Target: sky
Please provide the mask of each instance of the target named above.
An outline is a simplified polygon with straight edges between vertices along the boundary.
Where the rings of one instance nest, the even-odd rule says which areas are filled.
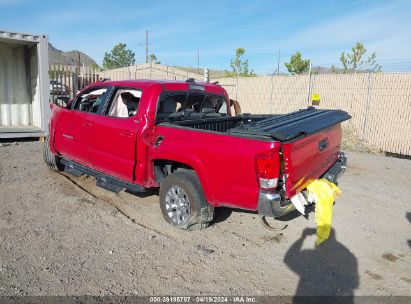
[[[105,54],[122,41],[135,53],[137,63],[145,62],[145,31],[149,31],[149,54],[154,53],[163,64],[196,67],[199,49],[200,66],[215,69],[230,69],[230,59],[234,58],[236,48],[240,47],[246,50],[244,58],[249,60],[249,68],[260,74],[274,73],[280,58],[280,72],[286,72],[285,64],[296,51],[301,51],[303,58],[312,59],[313,66],[342,66],[339,59],[342,52],[349,52],[356,42],[362,42],[369,52],[376,52],[378,62],[384,71],[394,72],[411,71],[411,0],[330,0],[326,1],[280,0],[242,1],[210,0],[204,1],[166,0],[137,1],[73,0],[60,1],[55,0],[0,0],[0,29],[28,33],[47,34],[51,43],[57,48],[66,51],[77,49],[86,53],[101,65]]]

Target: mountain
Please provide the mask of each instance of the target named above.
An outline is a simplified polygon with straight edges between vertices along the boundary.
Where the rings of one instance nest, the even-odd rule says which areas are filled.
[[[57,49],[50,42],[49,45],[49,64],[52,65],[78,65],[79,59],[79,54],[80,56],[80,65],[90,66],[97,65],[97,63],[89,56],[81,51],[75,50],[65,52]]]
[[[328,74],[339,73],[343,73],[345,69],[334,67],[334,70],[333,67],[329,68],[321,66],[315,66],[313,67],[312,68],[312,72],[315,74]]]
[[[222,78],[227,77],[226,73],[224,70],[212,69],[208,68],[209,72],[209,76],[211,79],[214,78]],[[198,74],[203,75],[204,71],[204,68],[202,67],[199,68],[199,71],[197,67],[190,67],[178,66],[174,66],[174,67],[185,71],[190,73],[194,73]]]
[[[344,69],[335,67],[333,68],[332,66],[331,68],[320,66],[313,66],[311,70],[312,74],[316,75],[317,74],[340,74],[344,72]],[[280,72],[281,77],[282,76],[286,76],[291,74],[284,72]],[[302,75],[306,75],[310,73],[307,72],[303,72]],[[273,74],[268,74],[271,75],[277,75],[277,73],[271,73]]]

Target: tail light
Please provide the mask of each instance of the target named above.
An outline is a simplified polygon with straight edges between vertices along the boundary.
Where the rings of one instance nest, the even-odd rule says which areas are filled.
[[[277,187],[278,179],[280,171],[280,161],[279,154],[270,152],[263,154],[258,154],[255,158],[255,164],[257,176],[258,181],[261,188],[266,189],[273,189]]]

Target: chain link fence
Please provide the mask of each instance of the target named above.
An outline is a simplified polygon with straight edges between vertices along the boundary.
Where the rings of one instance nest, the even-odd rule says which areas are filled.
[[[351,114],[352,118],[347,124],[354,129],[359,137],[385,152],[406,155],[411,155],[411,73],[357,73],[355,74],[330,74],[310,75],[284,76],[269,76],[226,78],[214,78],[209,81],[218,81],[227,91],[232,98],[237,100],[241,105],[243,113],[285,113],[305,108],[311,104],[311,94],[321,94],[320,108],[345,110]]]
[[[230,97],[240,103],[243,113],[263,114],[268,113],[286,113],[305,108],[311,104],[311,94],[321,94],[320,108],[345,110],[352,115],[352,119],[347,123],[357,134],[361,139],[365,140],[383,151],[403,155],[411,155],[411,73],[371,73],[337,74],[302,75],[290,76],[282,75],[247,77],[224,77],[224,73],[209,70],[210,82],[217,82],[226,89]],[[191,71],[158,64],[143,64],[123,68],[103,71],[87,67],[55,66],[50,66],[50,100],[53,101],[60,97],[72,98],[79,90],[93,82],[106,78],[113,80],[142,79],[153,79],[186,80],[193,77],[196,81],[203,81],[204,74],[195,73]]]

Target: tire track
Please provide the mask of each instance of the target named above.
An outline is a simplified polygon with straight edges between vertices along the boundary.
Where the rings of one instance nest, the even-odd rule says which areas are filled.
[[[138,220],[129,212],[127,210],[126,206],[122,206],[123,203],[117,202],[110,198],[97,195],[93,190],[98,189],[94,182],[91,186],[94,188],[90,189],[89,185],[81,184],[81,179],[77,180],[71,176],[65,173],[58,173],[62,176],[71,182],[75,186],[95,199],[106,203],[115,208],[116,211],[118,212],[133,224],[137,225],[144,229],[162,236],[168,239],[178,243],[183,243],[190,240],[190,239],[185,232],[186,231],[180,230],[174,234],[170,234],[169,231],[162,231]],[[250,239],[245,236],[226,228],[219,224],[215,223],[212,225],[223,232],[216,234],[217,239],[221,235],[229,235],[234,238],[242,242],[248,243],[251,246],[255,246],[262,249],[262,245]],[[170,226],[170,230],[177,229]]]
[[[118,213],[119,213],[132,223],[144,229],[156,234],[164,237],[172,241],[177,242],[181,242],[180,240],[176,240],[175,238],[162,232],[158,230],[148,226],[138,221],[130,214],[128,212],[125,208],[121,206],[116,202],[108,198],[103,198],[95,194],[84,186],[75,180],[70,176],[63,173],[58,173],[63,177],[68,180],[75,186],[95,199],[102,201],[106,203],[115,208]]]

